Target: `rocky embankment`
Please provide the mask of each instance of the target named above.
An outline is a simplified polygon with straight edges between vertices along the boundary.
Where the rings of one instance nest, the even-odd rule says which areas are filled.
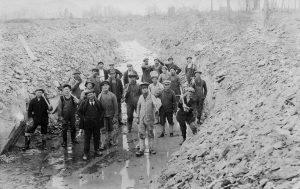
[[[158,180],[161,188],[246,188],[280,189],[300,187],[300,160],[300,134],[299,115],[297,111],[300,101],[299,88],[300,70],[299,37],[300,23],[299,14],[289,13],[274,13],[268,22],[264,24],[263,15],[257,13],[250,15],[234,15],[230,21],[224,16],[211,15],[207,16],[199,14],[181,15],[177,18],[161,20],[157,18],[147,21],[148,27],[140,29],[146,34],[141,39],[164,57],[172,55],[182,67],[186,56],[191,55],[196,56],[196,61],[204,73],[204,79],[208,80],[208,87],[209,91],[207,109],[208,117],[203,125],[199,126],[199,133],[187,141],[169,162],[167,168],[163,170]]]

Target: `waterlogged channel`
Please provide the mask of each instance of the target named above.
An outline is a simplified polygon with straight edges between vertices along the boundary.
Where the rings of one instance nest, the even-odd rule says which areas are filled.
[[[155,128],[155,149],[158,153],[155,155],[150,155],[147,152],[144,157],[139,158],[135,157],[135,148],[137,141],[137,126],[134,124],[134,131],[130,135],[122,134],[119,138],[119,146],[112,148],[105,152],[103,157],[91,159],[89,162],[82,162],[80,151],[70,149],[62,156],[47,161],[53,163],[58,170],[58,174],[52,176],[46,187],[50,189],[69,188],[90,188],[113,189],[146,188],[157,188],[156,184],[150,181],[155,178],[166,165],[167,162],[170,158],[172,153],[179,149],[179,145],[181,138],[178,123],[175,126],[175,137],[166,136],[163,138],[156,138],[160,133],[160,129],[157,125]],[[144,47],[135,40],[130,41],[124,41],[119,44],[121,44],[119,50],[125,59],[125,62],[117,66],[120,71],[125,72],[127,63],[131,63],[140,76],[142,73],[141,66],[143,58],[148,57],[152,65],[156,55]],[[67,174],[64,173],[72,166],[79,168]],[[126,119],[126,112],[123,112],[123,119]],[[168,126],[166,129],[168,135]],[[146,147],[148,142],[146,140]]]

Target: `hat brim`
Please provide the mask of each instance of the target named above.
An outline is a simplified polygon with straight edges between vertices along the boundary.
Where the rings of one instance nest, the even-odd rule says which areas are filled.
[[[44,93],[45,93],[45,90],[43,89],[36,89],[35,92],[40,91]]]
[[[85,85],[86,88],[88,84],[91,83],[94,88],[95,84],[92,82],[86,82]]]
[[[135,77],[136,79],[137,75],[130,75],[127,77],[131,78]]]

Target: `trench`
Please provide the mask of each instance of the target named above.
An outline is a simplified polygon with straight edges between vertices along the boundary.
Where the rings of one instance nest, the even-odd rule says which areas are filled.
[[[51,176],[50,181],[46,184],[46,188],[52,189],[67,188],[95,188],[112,189],[139,188],[157,188],[156,183],[152,181],[158,176],[161,170],[167,166],[167,161],[171,158],[171,154],[180,148],[179,144],[182,139],[181,136],[178,123],[175,122],[174,137],[165,136],[164,138],[157,138],[161,131],[159,126],[155,124],[155,149],[158,153],[155,155],[150,155],[147,152],[147,139],[146,142],[146,152],[144,156],[139,158],[135,157],[135,147],[137,143],[137,126],[134,121],[132,134],[120,134],[119,139],[119,145],[106,151],[104,157],[96,158],[92,159],[86,163],[81,160],[83,146],[79,146],[73,151],[70,146],[68,152],[58,157],[51,159],[52,163],[57,169],[57,174]],[[116,66],[120,71],[125,72],[127,63],[131,63],[140,76],[142,74],[141,67],[141,63],[144,57],[148,57],[150,59],[150,63],[153,64],[153,60],[156,55],[144,47],[136,40],[132,40],[128,41],[120,41],[119,53],[123,56],[125,62]],[[122,106],[122,118],[124,122],[126,119],[126,112],[125,103]],[[66,175],[62,174],[72,166],[77,166],[77,169]],[[166,126],[166,132],[168,135],[168,126]],[[188,130],[188,136],[191,136],[191,132]]]

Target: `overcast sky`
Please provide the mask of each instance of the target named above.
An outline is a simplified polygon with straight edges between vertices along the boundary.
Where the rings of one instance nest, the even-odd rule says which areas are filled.
[[[4,15],[8,18],[19,17],[40,17],[45,18],[58,17],[59,13],[64,11],[66,7],[70,10],[75,17],[82,17],[82,12],[97,8],[101,9],[101,8],[109,6],[124,12],[130,12],[133,14],[137,14],[144,15],[150,7],[156,6],[158,8],[162,11],[166,11],[170,6],[178,7],[191,7],[196,8],[202,11],[209,11],[211,6],[211,0],[0,0],[0,16],[3,17]],[[231,5],[233,10],[244,7],[245,0],[231,0]],[[226,7],[226,0],[213,0],[214,9],[217,10],[221,7]],[[286,2],[295,2],[290,0]]]

